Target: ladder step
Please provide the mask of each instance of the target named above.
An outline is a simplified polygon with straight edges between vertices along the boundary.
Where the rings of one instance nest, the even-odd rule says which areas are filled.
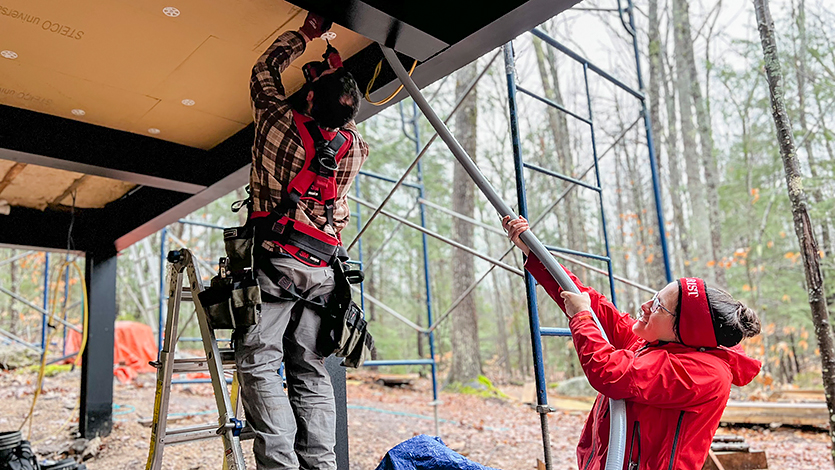
[[[165,437],[165,445],[171,445],[187,442],[216,438],[220,437],[217,433],[218,426],[216,422],[211,424],[198,425],[168,430]],[[255,434],[250,427],[246,426],[241,430],[240,439],[243,440],[252,439]]]
[[[199,358],[187,358],[175,359],[172,373],[206,372],[208,369],[207,359],[203,357]],[[220,352],[222,364],[225,366],[235,366],[234,351],[230,349],[221,349]],[[225,372],[234,370],[234,367],[224,367]]]
[[[191,291],[190,287],[186,286],[183,286],[181,297],[181,301],[193,301],[192,291]],[[203,284],[200,290],[201,292],[205,290],[210,287],[210,284]]]

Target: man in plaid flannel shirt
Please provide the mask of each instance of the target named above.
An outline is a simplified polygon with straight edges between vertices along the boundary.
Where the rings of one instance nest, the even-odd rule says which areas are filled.
[[[335,470],[335,408],[332,388],[323,357],[315,348],[321,322],[320,316],[305,303],[289,300],[269,301],[281,296],[277,282],[258,270],[258,280],[265,297],[259,322],[245,331],[236,343],[236,364],[241,381],[247,424],[256,432],[253,446],[258,470],[289,469]],[[357,131],[353,118],[358,110],[361,97],[356,83],[348,73],[331,74],[332,70],[324,71],[316,81],[306,84],[294,102],[286,93],[279,74],[305,51],[306,43],[320,36],[329,28],[323,18],[310,13],[299,31],[288,31],[279,36],[253,67],[250,87],[256,134],[252,151],[253,161],[250,180],[254,214],[268,212],[280,206],[287,187],[305,164],[305,151],[293,118],[294,111],[312,117],[321,128],[340,129],[352,133],[351,147],[340,161],[336,175],[337,192],[332,224],[328,223],[324,205],[303,199],[285,215],[337,237],[350,218],[347,197],[352,182],[368,154],[368,147]],[[329,295],[334,289],[334,274],[331,267],[311,267],[290,256],[278,256],[269,259],[275,268],[293,281],[297,289],[309,298]],[[285,395],[279,371],[282,361],[285,365],[288,391]]]

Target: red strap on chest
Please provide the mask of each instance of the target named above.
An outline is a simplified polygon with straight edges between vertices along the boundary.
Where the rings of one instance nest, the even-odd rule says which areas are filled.
[[[324,177],[309,169],[316,154],[315,141],[305,125],[313,119],[300,113],[293,111],[293,118],[295,126],[301,138],[305,154],[304,166],[288,185],[287,192],[294,192],[299,195],[301,200],[307,199],[323,204],[336,198],[337,192],[335,171],[328,177]],[[334,138],[339,131],[346,139],[334,158],[338,164],[352,146],[352,133],[342,130],[334,132],[319,128],[325,139],[330,140]]]

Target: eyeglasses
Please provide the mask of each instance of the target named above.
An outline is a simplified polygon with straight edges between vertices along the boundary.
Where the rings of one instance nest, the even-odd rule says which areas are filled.
[[[658,293],[656,293],[652,298],[652,304],[650,308],[650,313],[656,313],[660,307],[662,309],[669,314],[674,316],[674,313],[672,312],[664,306],[661,303],[658,297]]]

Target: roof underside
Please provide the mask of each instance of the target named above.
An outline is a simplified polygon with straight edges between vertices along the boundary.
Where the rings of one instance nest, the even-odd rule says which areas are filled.
[[[363,89],[382,54],[375,42],[384,43],[401,53],[403,62],[421,61],[413,76],[419,87],[431,83],[576,3],[577,0],[521,0],[501,2],[391,2],[382,0],[322,1],[240,0],[233,2],[199,0],[146,0],[142,2],[18,0],[0,6],[0,162],[0,197],[12,206],[10,216],[0,216],[0,243],[48,248],[65,248],[66,227],[74,217],[76,246],[82,250],[121,249],[247,182],[252,134],[248,87],[251,65],[282,31],[299,28],[308,9],[334,19],[335,44],[349,68]],[[325,41],[313,41],[306,52],[281,77],[290,93],[302,86],[301,64],[321,58]],[[374,97],[390,93],[395,86],[393,73],[384,67]],[[358,119],[365,119],[382,109],[365,104]]]

